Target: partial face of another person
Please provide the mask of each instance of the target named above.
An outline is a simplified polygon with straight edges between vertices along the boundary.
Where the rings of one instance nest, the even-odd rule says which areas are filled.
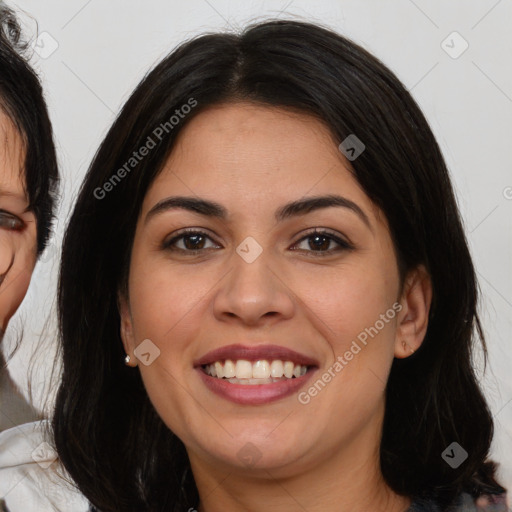
[[[214,467],[246,469],[250,459],[259,468],[272,469],[274,475],[293,475],[342,454],[360,450],[374,458],[383,415],[385,386],[394,357],[406,357],[420,345],[425,333],[430,291],[420,272],[410,275],[401,290],[396,256],[385,217],[370,200],[352,174],[328,129],[313,117],[246,103],[212,106],[195,117],[181,131],[167,163],[148,190],[136,228],[129,275],[129,298],[121,298],[121,333],[127,354],[135,355],[149,397],[164,422],[184,442],[193,466],[199,460]],[[337,206],[283,209],[286,204],[323,196],[339,196]],[[222,211],[207,205],[186,208],[168,200],[178,196],[215,203]]]
[[[25,188],[25,150],[22,138],[9,117],[0,108],[0,330],[0,337],[4,332],[10,319],[21,303],[29,286],[31,275],[35,265],[37,255],[36,232],[36,221],[34,213],[27,210],[29,202]]]

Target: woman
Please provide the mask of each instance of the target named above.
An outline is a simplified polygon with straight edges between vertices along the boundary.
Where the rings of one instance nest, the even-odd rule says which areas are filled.
[[[487,459],[493,432],[493,420],[471,365],[474,335],[486,348],[478,316],[476,279],[447,170],[438,146],[420,110],[398,79],[372,55],[348,40],[319,26],[291,21],[272,21],[251,26],[241,34],[210,34],[191,40],[170,54],[139,84],[100,146],[84,182],[64,240],[58,302],[64,369],[52,424],[59,457],[85,496],[99,511],[340,510],[476,510],[484,501],[504,511],[504,488],[495,480],[495,464]]]
[[[25,296],[36,261],[45,248],[50,234],[58,183],[58,170],[51,125],[39,80],[32,69],[18,52],[23,49],[20,37],[20,31],[13,12],[1,4],[0,9],[0,255],[0,342],[10,320]],[[49,482],[54,486],[53,472],[55,465],[49,469],[55,459],[45,438],[45,422],[37,422],[16,426],[7,411],[0,409],[3,421],[14,426],[0,433],[0,509],[26,512],[55,510],[54,505],[60,503],[70,505],[84,503],[84,499],[71,489],[59,486],[61,497],[55,500],[46,491]]]
[[[3,336],[9,321],[25,295],[36,260],[43,251],[49,238],[55,198],[58,182],[56,156],[53,144],[51,127],[39,82],[33,71],[11,45],[19,43],[19,29],[11,11],[0,4],[0,124],[1,131],[0,157],[2,163],[0,181],[0,219],[1,223],[0,242],[0,331]]]

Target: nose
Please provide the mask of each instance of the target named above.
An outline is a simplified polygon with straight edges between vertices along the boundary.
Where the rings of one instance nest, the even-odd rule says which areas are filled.
[[[213,307],[216,318],[221,321],[232,320],[246,325],[255,326],[261,324],[272,324],[292,317],[295,309],[294,295],[289,283],[286,283],[286,275],[268,255],[268,251],[264,251],[254,260],[244,258],[237,253],[232,254],[232,268],[221,281],[221,285],[214,297]]]

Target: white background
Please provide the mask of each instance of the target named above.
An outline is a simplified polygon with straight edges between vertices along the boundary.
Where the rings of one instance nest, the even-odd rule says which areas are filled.
[[[54,127],[63,181],[59,218],[53,243],[37,267],[26,299],[7,331],[4,349],[8,353],[15,339],[24,328],[23,348],[12,360],[9,367],[14,379],[27,396],[27,360],[33,352],[40,371],[31,377],[35,392],[33,403],[41,411],[50,379],[49,371],[54,366],[54,321],[51,315],[54,302],[58,252],[69,209],[90,160],[121,106],[146,71],[184,39],[208,30],[238,29],[250,22],[272,17],[282,17],[321,22],[361,44],[391,68],[411,91],[425,113],[440,144],[452,174],[482,292],[482,316],[489,346],[490,360],[483,382],[496,421],[496,435],[492,451],[493,458],[501,463],[500,475],[504,484],[512,490],[512,260],[512,117],[512,0],[459,0],[450,2],[418,0],[381,1],[377,0],[303,0],[247,1],[211,0],[167,1],[85,0],[59,1],[24,0],[9,4],[24,13],[22,18],[28,37],[47,32],[39,55],[34,53],[33,62],[41,74]],[[445,49],[454,55],[464,48],[465,40],[470,47],[457,58],[452,58]],[[456,35],[445,39],[456,30],[463,39]],[[52,45],[59,45],[50,56]]]

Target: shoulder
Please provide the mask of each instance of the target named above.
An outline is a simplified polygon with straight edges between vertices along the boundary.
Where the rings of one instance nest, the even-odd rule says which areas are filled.
[[[455,505],[447,509],[443,509],[435,500],[426,498],[418,498],[414,500],[407,512],[509,512],[507,493],[496,495],[484,495],[475,499],[468,493],[464,492],[459,495]]]
[[[74,487],[71,482],[66,479],[64,471],[48,439],[47,434],[48,424],[46,419],[14,427],[0,433],[0,496],[5,502],[10,512],[42,512],[58,510],[65,510],[71,512],[86,512],[88,508],[88,502]]]
[[[509,512],[509,499],[506,492],[501,494],[495,495],[485,495],[481,496],[474,501],[476,506],[475,510],[479,512]]]

